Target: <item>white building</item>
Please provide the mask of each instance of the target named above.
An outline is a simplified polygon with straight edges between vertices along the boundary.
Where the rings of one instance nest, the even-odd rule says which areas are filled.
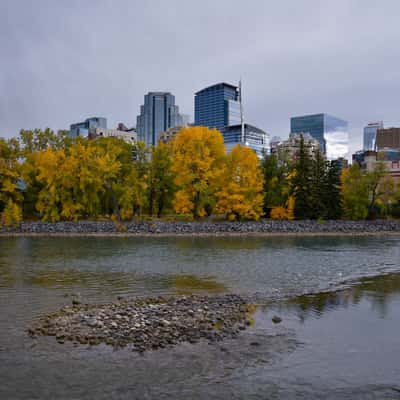
[[[115,129],[103,128],[96,128],[91,136],[91,138],[103,137],[114,137],[125,140],[128,143],[132,144],[137,143],[137,133],[136,131],[132,129],[133,130],[124,131]]]

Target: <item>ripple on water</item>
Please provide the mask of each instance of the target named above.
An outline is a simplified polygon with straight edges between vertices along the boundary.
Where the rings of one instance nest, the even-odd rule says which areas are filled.
[[[368,394],[367,386],[356,383],[351,387],[333,388],[334,377],[344,365],[333,362],[337,353],[346,358],[341,347],[329,348],[323,338],[335,339],[323,326],[340,331],[342,348],[351,338],[338,321],[345,321],[353,331],[364,323],[367,331],[369,318],[392,323],[393,319],[387,318],[399,287],[394,278],[371,279],[371,275],[400,270],[400,238],[344,237],[219,238],[0,238],[0,375],[3,379],[0,388],[0,398],[9,398],[18,391],[20,398],[47,397],[49,384],[56,398],[112,398],[132,398],[132,392],[143,398],[195,398],[198,393],[204,397],[213,393],[234,398],[259,398],[267,393],[272,398],[290,398],[295,392],[306,398],[316,398],[328,388],[327,399],[339,394],[346,398],[363,398],[359,393]],[[260,299],[289,299],[289,303],[267,304],[256,325],[238,340],[221,347],[182,347],[173,352],[154,352],[142,358],[132,358],[132,354],[83,348],[61,347],[54,341],[42,342],[33,347],[24,330],[33,319],[70,303],[73,294],[79,294],[87,302],[104,302],[115,299],[119,295],[141,296],[186,293],[221,293],[226,291],[260,295]],[[313,357],[318,348],[324,349],[318,362],[323,364],[324,356],[332,357],[332,362],[325,365],[327,373],[318,380],[308,381],[306,364],[312,374],[322,374]],[[391,390],[382,379],[380,384],[370,388],[371,398],[377,398]],[[324,333],[304,335],[304,345],[298,346],[300,328],[294,323],[302,319],[304,328]],[[282,312],[283,321],[280,327],[271,323],[272,312]],[[373,333],[378,338],[387,333],[386,343],[393,344],[396,339],[390,336],[386,328]],[[355,371],[369,362],[361,358],[356,362],[347,361]],[[389,365],[377,353],[374,358],[381,361],[383,370]],[[354,285],[354,279],[369,276],[358,285]],[[349,321],[341,314],[343,310],[352,315]],[[371,377],[369,370],[365,368],[365,374],[357,378]],[[313,291],[314,296],[295,296]],[[321,340],[316,347],[308,347],[316,340]],[[387,360],[392,360],[389,352],[384,354]],[[344,290],[333,293],[338,286]],[[323,289],[331,293],[318,294]],[[391,373],[386,373],[390,385]],[[358,353],[352,355],[354,361]]]

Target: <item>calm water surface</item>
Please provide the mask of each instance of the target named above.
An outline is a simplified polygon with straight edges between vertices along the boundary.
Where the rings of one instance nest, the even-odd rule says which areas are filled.
[[[400,275],[400,237],[366,237],[186,238],[38,238],[0,238],[0,399],[68,399],[219,398],[248,399],[291,398],[400,399]],[[187,293],[218,293],[231,291],[255,296],[260,305],[255,316],[255,325],[236,340],[220,344],[181,345],[176,348],[147,353],[143,356],[123,350],[115,351],[105,346],[90,348],[70,344],[60,345],[52,338],[44,338],[34,341],[26,336],[25,329],[38,316],[70,303],[72,294],[79,294],[88,302],[113,300],[117,295],[145,295]],[[283,317],[283,322],[275,326],[270,320],[275,313]]]

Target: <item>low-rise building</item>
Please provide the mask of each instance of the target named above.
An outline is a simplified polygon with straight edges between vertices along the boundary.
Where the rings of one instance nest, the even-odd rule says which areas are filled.
[[[123,130],[104,128],[96,128],[90,132],[89,137],[90,139],[94,139],[100,137],[115,137],[123,140],[130,144],[138,143],[137,142],[137,133],[136,131],[132,129],[128,130],[127,131]]]
[[[400,150],[398,151],[391,149],[392,150],[374,151],[360,151],[355,153],[352,157],[353,163],[359,164],[362,169],[366,171],[373,171],[378,163],[383,163],[388,174],[390,176],[397,180],[400,180]]]
[[[277,156],[278,160],[283,163],[292,163],[297,161],[299,157],[301,140],[303,137],[304,147],[309,156],[313,158],[315,157],[317,151],[320,150],[320,143],[318,139],[316,139],[307,133],[290,133],[289,138],[279,143],[272,149],[273,153]]]
[[[166,143],[170,143],[172,140],[179,132],[183,127],[181,126],[178,126],[167,129],[167,130],[160,133],[158,137],[158,143],[161,142]]]

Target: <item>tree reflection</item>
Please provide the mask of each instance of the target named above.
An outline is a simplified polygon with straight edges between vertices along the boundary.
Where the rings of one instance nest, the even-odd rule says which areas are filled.
[[[296,313],[302,321],[311,316],[318,317],[329,311],[341,308],[347,308],[358,304],[364,299],[370,302],[373,310],[377,311],[380,317],[385,318],[388,305],[394,296],[397,296],[400,292],[400,274],[393,273],[390,274],[360,279],[357,284],[335,292],[326,292],[315,294],[299,296],[288,300],[282,305],[282,308]]]

